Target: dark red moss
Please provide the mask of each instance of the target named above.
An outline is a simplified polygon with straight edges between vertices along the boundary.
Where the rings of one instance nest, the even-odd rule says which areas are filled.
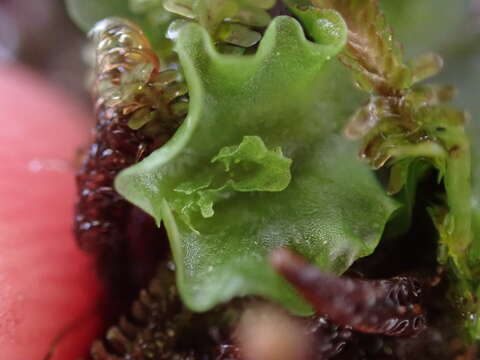
[[[203,359],[238,360],[238,350],[232,343],[230,339],[231,327],[236,321],[243,306],[239,303],[229,309],[222,307],[205,314],[195,314],[186,309],[179,298],[175,284],[173,265],[169,262],[164,262],[159,268],[154,279],[147,288],[141,291],[138,300],[133,303],[130,314],[120,319],[116,326],[111,327],[107,332],[105,338],[94,343],[91,350],[92,360],[193,360]]]
[[[140,161],[166,142],[173,134],[185,116],[187,101],[183,84],[175,71],[160,71],[159,61],[142,31],[134,24],[124,19],[108,19],[96,26],[92,33],[92,37],[96,46],[96,58],[94,98],[97,122],[94,129],[92,142],[86,152],[76,177],[78,196],[75,212],[74,229],[77,242],[80,248],[97,256],[99,271],[113,297],[126,297],[127,302],[132,289],[129,283],[131,277],[129,264],[132,260],[131,223],[136,217],[134,207],[118,195],[113,186],[114,180],[120,171]],[[138,117],[145,117],[151,120],[147,125],[135,130],[131,128],[130,122]],[[138,243],[141,239],[134,244],[134,248],[138,249]],[[134,79],[125,83],[125,78]],[[154,226],[145,225],[148,230]],[[148,70],[139,71],[139,67]]]

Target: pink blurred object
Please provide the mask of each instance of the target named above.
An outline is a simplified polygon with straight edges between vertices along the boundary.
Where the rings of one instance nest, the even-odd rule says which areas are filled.
[[[75,193],[73,166],[76,149],[87,139],[87,116],[64,94],[33,74],[17,67],[0,67],[0,117],[2,121],[0,133],[0,351],[2,359],[15,360],[39,360],[44,359],[69,360],[85,354],[92,339],[97,333],[100,326],[99,303],[102,297],[91,259],[77,249],[72,236],[72,218]]]

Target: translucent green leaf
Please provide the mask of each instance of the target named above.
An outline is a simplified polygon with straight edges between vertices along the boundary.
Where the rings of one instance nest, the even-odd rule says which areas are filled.
[[[225,167],[225,171],[231,175],[228,181],[234,190],[241,191],[282,191],[287,187],[291,179],[290,168],[291,164],[291,160],[283,156],[280,146],[272,150],[268,150],[261,138],[257,136],[245,136],[240,144],[236,146],[229,146],[222,148],[218,154],[212,159],[212,163],[219,162],[223,163]]]
[[[302,254],[326,271],[342,273],[358,258],[372,253],[378,243],[386,222],[399,205],[386,195],[369,169],[357,160],[355,144],[337,134],[338,129],[337,118],[345,116],[344,108],[335,106],[331,99],[338,96],[329,91],[332,84],[332,73],[321,72],[325,62],[340,51],[345,42],[344,37],[327,44],[314,44],[305,39],[301,26],[293,18],[279,17],[268,28],[256,54],[252,56],[219,55],[207,33],[197,25],[188,25],[180,31],[177,48],[190,91],[190,109],[187,119],[168,143],[138,164],[122,172],[116,179],[116,188],[125,197],[165,224],[177,266],[177,281],[183,301],[193,310],[204,311],[235,296],[258,295],[271,299],[300,314],[310,313],[310,309],[291,287],[273,271],[268,262],[268,255],[275,247],[288,246]],[[216,195],[225,195],[225,188],[216,184],[216,179],[237,174],[236,166],[248,159],[265,165],[268,158],[269,166],[281,176],[271,185],[265,186],[271,181],[261,167],[241,169],[240,174],[247,181],[241,186],[243,190],[273,189],[277,191],[231,191],[221,200]],[[188,211],[188,221],[177,202],[186,200],[196,203],[197,211]],[[288,161],[284,158],[291,159],[291,179],[286,178]],[[213,215],[209,203],[215,203]]]
[[[173,190],[186,196],[177,196],[173,203],[174,209],[182,215],[185,222],[189,224],[193,231],[197,231],[191,221],[191,216],[198,211],[205,219],[214,216],[214,204],[218,201],[225,200],[231,197],[233,192],[238,191],[242,192],[255,191],[282,191],[287,187],[291,179],[290,167],[291,160],[283,156],[281,149],[278,147],[272,151],[267,149],[261,138],[257,136],[245,136],[239,145],[227,146],[221,149],[217,155],[212,159],[210,163],[222,163],[223,171],[217,167],[211,166],[194,179],[180,184]]]

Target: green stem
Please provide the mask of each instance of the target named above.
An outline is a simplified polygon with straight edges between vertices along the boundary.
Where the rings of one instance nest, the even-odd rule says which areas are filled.
[[[449,254],[452,258],[457,266],[459,271],[464,275],[469,274],[467,257],[468,253],[468,249],[472,241],[472,223],[471,200],[471,161],[470,144],[463,127],[454,127],[449,129],[449,135],[447,140],[452,139],[456,140],[450,145],[450,141],[445,141],[449,151],[446,163],[446,168],[444,181],[449,208],[449,213],[447,221],[447,230],[448,238],[444,239],[449,250]]]

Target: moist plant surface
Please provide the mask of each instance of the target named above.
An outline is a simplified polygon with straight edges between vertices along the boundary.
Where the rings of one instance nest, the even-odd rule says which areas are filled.
[[[455,78],[450,85],[432,84],[428,79],[442,71],[443,59],[431,51],[408,58],[387,21],[387,16],[401,33],[408,28],[405,14],[418,14],[417,3],[369,0],[254,1],[246,0],[67,0],[67,8],[78,25],[89,32],[96,51],[94,94],[97,122],[94,139],[77,177],[79,199],[75,224],[78,243],[97,258],[99,269],[113,293],[140,261],[131,257],[131,244],[142,244],[158,263],[172,257],[174,284],[159,272],[152,277],[165,281],[164,290],[142,292],[130,318],[108,332],[106,343],[96,342],[91,351],[95,359],[199,358],[236,359],[248,354],[235,327],[254,301],[274,303],[307,335],[308,358],[388,359],[473,358],[480,335],[478,292],[480,266],[477,215],[475,151],[466,128],[470,115],[451,103],[455,96]],[[467,5],[462,1],[447,12],[429,0],[421,0],[423,9],[444,17],[453,28]],[[143,221],[143,232],[129,232],[138,207],[167,232],[163,234]],[[187,342],[204,328],[207,334],[198,342]],[[428,40],[435,44],[439,41],[434,30]],[[169,247],[152,245],[168,239]],[[422,48],[413,38],[411,49]],[[422,25],[413,18],[411,28]]]

